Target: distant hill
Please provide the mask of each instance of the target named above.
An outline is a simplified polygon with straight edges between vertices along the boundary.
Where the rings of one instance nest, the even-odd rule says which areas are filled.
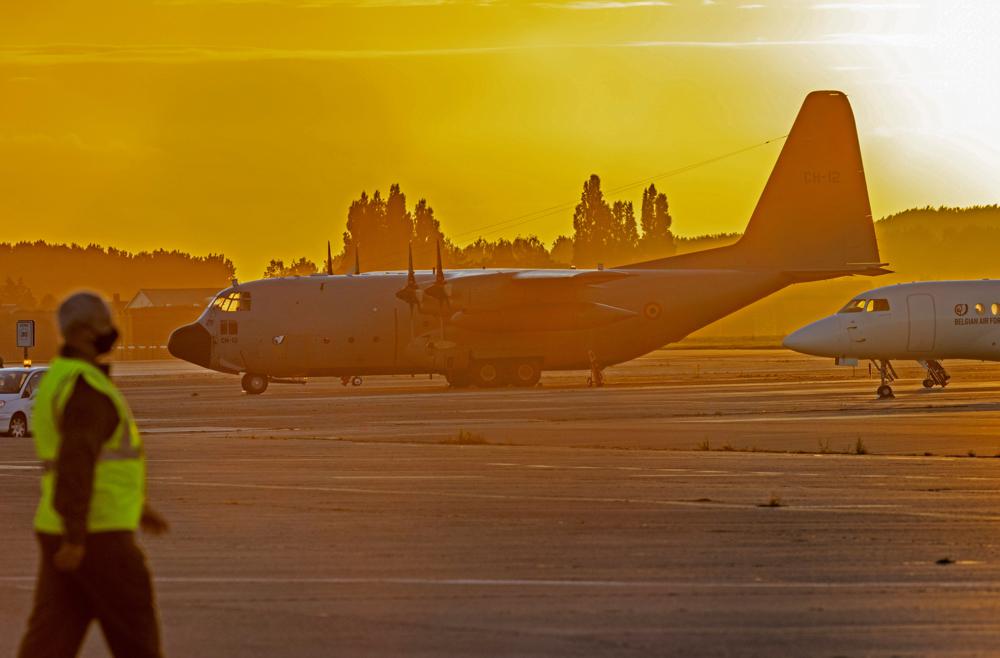
[[[890,267],[908,280],[923,279],[1000,277],[1000,266],[996,263],[1000,251],[1000,206],[990,205],[965,208],[948,207],[913,209],[885,217],[875,224],[883,261],[890,262]]]

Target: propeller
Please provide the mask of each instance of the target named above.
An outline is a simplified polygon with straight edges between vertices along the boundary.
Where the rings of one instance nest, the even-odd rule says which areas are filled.
[[[420,305],[423,296],[423,292],[417,284],[413,265],[412,242],[409,246],[408,259],[408,272],[406,285],[395,293],[397,297],[409,305],[412,319],[414,307]]]
[[[414,308],[422,310],[422,303],[425,295],[433,297],[438,303],[441,340],[439,344],[445,344],[445,319],[451,315],[450,297],[451,293],[451,285],[447,283],[444,274],[440,244],[438,241],[436,249],[436,263],[434,280],[430,285],[423,289],[417,284],[413,263],[412,242],[408,247],[408,271],[406,285],[395,293],[396,297],[407,303],[410,309],[410,317],[411,339],[414,334]]]
[[[326,275],[333,275],[333,264],[332,259],[331,244],[328,240],[327,250],[326,269]]]
[[[433,283],[425,289],[426,293],[437,300],[443,306],[448,304],[450,295],[449,287],[445,280],[443,269],[440,242],[437,242],[436,249],[436,258],[435,279]]]
[[[451,306],[450,302],[451,286],[446,281],[444,276],[442,259],[440,241],[436,242],[436,258],[435,279],[433,283],[424,290],[426,294],[437,300],[439,307],[439,322],[440,326],[441,340],[445,341],[445,319],[451,315]]]
[[[354,274],[357,275],[361,273],[359,257],[359,247],[356,243],[355,248],[355,257],[354,270]]]

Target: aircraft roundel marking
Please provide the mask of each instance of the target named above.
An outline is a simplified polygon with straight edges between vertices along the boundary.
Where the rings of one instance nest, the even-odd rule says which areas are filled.
[[[954,308],[955,314],[959,316],[963,316],[967,314],[968,310],[968,304],[956,304]]]
[[[662,313],[662,308],[659,304],[654,302],[649,302],[651,303],[647,303],[643,309],[644,316],[648,319],[654,320],[660,317]]]

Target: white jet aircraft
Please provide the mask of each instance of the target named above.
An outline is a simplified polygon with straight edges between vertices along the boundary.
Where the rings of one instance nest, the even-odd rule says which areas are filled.
[[[976,281],[939,281],[910,283],[877,288],[856,296],[837,313],[805,326],[786,337],[782,345],[800,353],[834,358],[841,365],[856,365],[859,359],[872,361],[878,369],[881,382],[877,390],[878,398],[893,398],[891,384],[897,377],[891,360],[916,360],[926,369],[923,387],[946,386],[950,377],[940,362],[946,359],[1000,360],[1000,280],[980,280]]]
[[[887,272],[880,263],[853,114],[846,95],[834,90],[808,94],[742,238],[733,245],[605,270],[533,270],[483,269],[444,271],[439,254],[435,271],[410,271],[333,275],[329,254],[326,274],[235,283],[220,293],[195,323],[175,329],[167,346],[174,356],[213,370],[241,375],[245,392],[260,394],[270,383],[312,376],[339,376],[346,382],[367,374],[443,373],[452,386],[534,386],[543,370],[590,369],[592,382],[600,386],[602,368],[655,350],[791,284],[854,275],[879,275]]]

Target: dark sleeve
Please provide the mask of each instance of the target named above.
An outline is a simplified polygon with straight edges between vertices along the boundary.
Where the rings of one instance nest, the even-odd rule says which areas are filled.
[[[118,413],[110,399],[90,386],[81,376],[77,381],[63,412],[60,422],[61,443],[56,465],[54,507],[62,518],[65,530],[65,538],[68,542],[82,544],[86,535],[86,523],[92,492],[95,467],[103,443],[111,438],[118,424]]]

